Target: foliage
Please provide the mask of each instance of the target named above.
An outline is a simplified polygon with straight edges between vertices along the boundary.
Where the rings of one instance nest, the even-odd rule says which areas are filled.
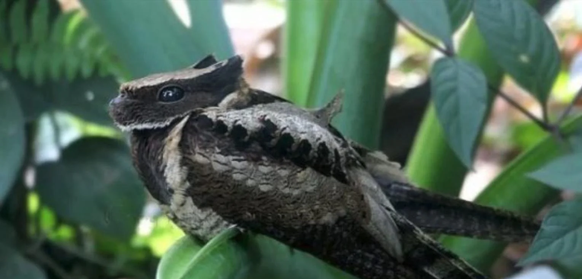
[[[322,27],[322,36],[318,46],[318,55],[313,66],[313,73],[308,94],[308,107],[322,106],[330,101],[341,90],[346,92],[342,109],[343,113],[337,116],[333,121],[345,135],[372,148],[377,147],[378,143],[385,78],[389,62],[389,54],[386,50],[392,47],[396,20],[381,9],[378,4],[372,1],[366,1],[360,4],[353,1],[331,1],[327,7],[325,21]],[[354,92],[367,92],[365,99]],[[356,20],[364,15],[368,20]]]
[[[182,235],[157,213],[144,214],[148,200],[132,166],[125,137],[112,126],[106,110],[107,102],[115,95],[120,81],[187,66],[210,52],[223,59],[234,53],[221,12],[220,0],[186,1],[187,16],[177,15],[166,1],[152,1],[142,6],[130,1],[81,1],[85,10],[62,12],[56,1],[0,0],[0,158],[0,276],[11,273],[11,278],[104,278],[110,276],[140,278],[224,278],[353,278],[305,253],[290,248],[267,237],[228,230],[205,245]],[[471,169],[493,98],[501,96],[546,133],[508,164],[501,173],[477,198],[475,202],[533,215],[556,198],[560,190],[582,192],[580,171],[582,158],[581,116],[558,115],[547,106],[561,63],[556,41],[541,15],[524,0],[441,0],[421,1],[377,0],[355,1],[343,0],[309,1],[288,1],[284,69],[286,95],[298,104],[309,107],[320,106],[342,89],[346,94],[344,109],[334,122],[345,135],[375,149],[378,145],[387,73],[398,20],[409,32],[442,55],[435,60],[430,70],[432,103],[428,108],[407,167],[412,180],[432,190],[457,195],[467,169]],[[524,266],[547,260],[569,270],[581,268],[568,263],[569,256],[582,254],[580,216],[581,198],[555,205],[547,216],[527,255],[519,263]],[[444,236],[440,242],[487,273],[506,244]],[[538,119],[498,89],[504,72],[543,106],[544,116]],[[137,232],[145,217],[153,219],[154,227],[149,234]],[[156,257],[157,243],[174,244],[160,260]],[[463,36],[457,46],[453,42],[455,32]]]
[[[4,236],[0,242],[1,255],[0,277],[21,278],[103,278],[111,276],[125,276],[135,278],[152,278],[158,261],[154,254],[161,245],[168,247],[167,236],[173,237],[170,243],[182,234],[170,233],[178,229],[161,225],[170,221],[151,211],[143,217],[146,195],[131,163],[130,152],[122,134],[113,128],[106,108],[110,99],[115,95],[120,82],[140,73],[131,73],[136,65],[119,59],[114,41],[108,38],[110,32],[103,32],[83,10],[62,11],[57,1],[47,0],[34,1],[12,0],[0,2],[0,125],[0,154],[3,160],[0,165],[0,235]],[[168,5],[148,5],[136,12],[140,14],[166,13],[167,17],[147,21],[164,30],[176,30],[172,35],[159,30],[158,35],[166,34],[172,38],[202,38],[206,36],[221,37],[228,41],[224,28],[215,30],[216,34],[201,34],[187,35],[193,30],[173,28],[166,19],[177,20]],[[174,61],[192,61],[211,49],[199,49],[193,52],[187,41],[181,47],[181,57],[169,57]],[[207,1],[194,11],[193,16],[200,14],[211,16],[218,6],[218,1]],[[142,226],[154,224],[151,234],[137,232],[138,223]],[[222,55],[229,55],[229,44],[214,40],[228,51]],[[149,41],[152,37],[143,34],[139,37]],[[154,54],[152,64],[160,64]],[[165,53],[159,53],[156,57],[164,57]]]
[[[486,78],[479,68],[461,59],[451,58],[441,58],[435,62],[431,75],[431,86],[432,98],[437,109],[437,113],[441,123],[447,123],[444,127],[445,133],[451,146],[456,146],[453,149],[465,165],[471,166],[473,147],[483,122],[486,110],[487,97]]]

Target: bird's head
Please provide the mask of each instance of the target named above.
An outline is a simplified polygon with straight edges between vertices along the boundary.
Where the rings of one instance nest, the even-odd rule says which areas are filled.
[[[217,61],[214,56],[209,55],[192,66],[181,70],[156,74],[151,75],[125,83],[121,85],[119,95],[110,102],[109,113],[117,126],[125,131],[162,128],[167,126],[174,120],[183,116],[195,110],[219,105],[229,94],[238,91],[242,80],[242,58],[237,55],[222,61]]]

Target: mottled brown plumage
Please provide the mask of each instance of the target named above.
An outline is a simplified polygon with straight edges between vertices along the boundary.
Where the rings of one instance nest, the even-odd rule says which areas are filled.
[[[233,225],[272,237],[295,248],[308,252],[336,266],[362,278],[484,278],[471,267],[424,234],[404,216],[398,214],[379,186],[379,178],[390,185],[404,180],[397,167],[350,142],[328,123],[340,108],[335,101],[320,110],[303,110],[280,98],[248,87],[242,78],[242,60],[236,56],[219,63],[210,56],[189,68],[171,73],[153,75],[121,85],[120,95],[111,104],[111,116],[120,128],[131,132],[134,163],[148,190],[174,222],[186,232],[207,240],[226,228]]]
[[[505,210],[484,206],[460,199],[428,191],[415,186],[403,175],[398,164],[389,161],[385,155],[378,151],[371,151],[352,141],[351,146],[363,157],[368,170],[389,198],[397,211],[411,221],[425,232],[431,234],[444,234],[507,242],[531,242],[540,228],[541,222],[530,217],[521,215]]]

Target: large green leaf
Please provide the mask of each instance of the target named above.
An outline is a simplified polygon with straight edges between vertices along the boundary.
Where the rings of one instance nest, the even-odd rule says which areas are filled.
[[[184,279],[193,278],[240,278],[245,275],[252,263],[250,259],[245,253],[243,247],[235,243],[228,243],[231,238],[239,233],[238,229],[234,228],[230,228],[222,232],[201,248],[199,243],[189,236],[185,236],[176,242],[163,257],[158,268],[157,279],[163,279],[180,278]]]
[[[174,243],[163,255],[158,266],[156,274],[156,279],[178,279],[188,272],[188,269],[195,256],[202,248],[203,244],[198,242],[197,240],[189,236],[184,236]]]
[[[104,1],[82,0],[83,4],[92,20],[97,23],[121,59],[134,77],[138,77],[157,72],[175,70],[182,67],[186,67],[207,54],[214,53],[220,58],[225,58],[233,54],[233,48],[228,36],[228,31],[222,15],[222,3],[218,0],[185,0],[186,7],[179,6],[182,1],[148,1],[147,5],[139,4],[134,1]],[[175,11],[170,4],[176,5]]]
[[[49,0],[40,0],[36,2],[31,19],[31,26],[30,28],[32,41],[39,44],[45,41],[48,36],[49,32]]]
[[[539,143],[512,161],[479,195],[475,200],[476,203],[493,207],[505,209],[531,216],[537,214],[540,209],[550,201],[557,197],[559,192],[547,186],[528,177],[527,174],[541,167],[549,161],[564,154],[564,150],[560,144],[556,142],[554,136],[547,135]],[[481,270],[489,270],[507,244],[497,242],[447,236],[440,238],[444,245]],[[577,116],[562,127],[563,133],[568,134],[582,128],[582,116]]]
[[[582,192],[582,152],[578,152],[566,155],[552,161],[541,168],[529,174],[530,177],[548,185],[564,190],[569,190],[578,192]]]
[[[39,86],[37,86],[26,80],[14,72],[4,72],[0,71],[7,79],[17,96],[27,121],[34,120],[47,111],[56,110],[62,110],[74,114],[83,119],[101,124],[111,125],[112,123],[107,111],[107,104],[117,93],[118,87],[118,83],[113,77],[91,77],[87,79],[78,78],[71,82],[64,80],[56,81]]]
[[[399,0],[381,0],[386,2],[396,13],[400,17],[404,18],[405,20],[409,21],[422,30],[444,42],[446,46],[452,47],[452,30],[450,21],[446,20],[449,16],[444,0],[432,0],[428,1],[424,0],[409,0],[405,1]]]
[[[447,58],[445,57],[438,60],[433,66],[431,74],[431,91],[438,117],[444,128],[445,134],[451,147],[467,167],[471,167],[473,159],[473,154],[474,146],[486,113],[487,113],[487,84],[485,76],[479,68],[467,62],[457,58]]]
[[[519,265],[525,265],[545,260],[554,260],[567,259],[582,255],[582,200],[574,200],[572,201],[566,201],[553,207],[543,221],[540,231],[536,236],[526,255],[521,260]]]
[[[285,89],[286,97],[299,106],[305,106],[308,98],[309,86],[313,72],[325,16],[325,8],[329,1],[325,0],[314,1],[312,0],[295,0],[293,1],[286,1],[287,5],[287,20],[285,26],[285,52],[283,68],[285,79]]]
[[[445,0],[445,1],[450,19],[451,24],[451,28],[453,32],[459,28],[465,22],[469,15],[471,11],[473,4],[473,0],[461,0],[463,1],[455,0]]]
[[[10,34],[11,36],[10,41],[15,44],[24,43],[28,40],[28,30],[26,20],[26,1],[14,1],[10,8],[8,15],[9,15],[9,20],[8,24],[10,27]]]
[[[43,270],[36,265],[25,258],[15,249],[0,243],[0,278],[21,279],[43,279],[47,278]]]
[[[17,237],[16,232],[11,224],[7,222],[2,219],[0,219],[0,245],[4,245],[11,246],[15,244],[17,240]]]
[[[93,228],[113,236],[123,239],[130,237],[133,233],[145,203],[145,192],[132,166],[128,148],[123,142],[109,138],[91,137],[75,141],[64,150],[59,161],[47,163],[39,166],[37,170],[37,189],[42,202],[54,210],[57,215],[68,221],[87,225]]]
[[[0,159],[0,204],[1,204],[14,182],[21,166],[25,150],[25,143],[24,120],[23,114],[13,89],[0,73]]]
[[[454,196],[458,195],[466,175],[467,168],[458,158],[446,140],[445,135],[436,113],[435,107],[431,103],[420,126],[412,149],[407,162],[406,170],[411,180],[421,187],[437,192]],[[482,37],[473,20],[469,25],[460,42],[458,56],[480,67],[491,85],[499,84],[503,75],[499,67],[491,56],[485,45]],[[488,112],[490,107],[489,101]]]
[[[334,120],[334,124],[347,136],[369,147],[374,148],[378,145],[387,69],[389,62],[389,51],[392,46],[395,29],[396,20],[393,16],[382,9],[378,1],[331,1],[327,7],[327,16],[321,39],[313,76],[311,81],[308,106],[321,106],[330,101],[337,92],[343,89],[345,93],[342,112]]]
[[[270,238],[260,235],[243,234],[233,238],[225,238],[232,233],[226,231],[226,237],[219,235],[202,248],[192,238],[185,236],[174,244],[162,258],[160,264],[156,279],[213,279],[217,278],[228,279],[232,278],[243,279],[292,279],[296,278],[313,279],[356,279],[356,278],[337,269],[306,253],[292,249]]]
[[[559,70],[560,61],[558,49],[553,35],[539,14],[523,0],[475,0],[474,11],[477,24],[484,37],[489,49],[499,65],[521,85],[537,98],[541,103],[545,103],[552,87]]]
[[[70,82],[65,81],[55,82],[51,84],[51,101],[56,105],[55,109],[67,111],[80,117],[86,120],[101,124],[112,125],[111,119],[108,115],[108,103],[117,93],[119,84],[113,77],[98,77],[94,76],[87,79],[78,78]]]

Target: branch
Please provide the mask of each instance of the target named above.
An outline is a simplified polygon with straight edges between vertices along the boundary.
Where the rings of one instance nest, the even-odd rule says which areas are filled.
[[[435,42],[431,40],[427,37],[422,34],[405,21],[398,17],[399,22],[404,28],[415,36],[426,44],[442,53],[446,56],[450,57],[454,57],[455,53],[448,49],[446,49],[442,47]]]
[[[539,118],[534,115],[526,109],[524,108],[520,105],[508,95],[502,91],[489,84],[488,85],[489,90],[496,92],[498,96],[505,100],[507,102],[522,113],[528,118],[530,119],[544,130],[550,132],[553,130],[553,127]]]
[[[396,15],[396,13],[382,0],[378,0],[383,8],[388,12],[393,14],[398,20],[400,24],[412,34],[425,43],[431,47],[435,49],[444,55],[448,57],[454,57],[455,53],[448,49],[443,48],[433,41],[415,29],[406,22]],[[521,112],[528,118],[538,125],[544,130],[551,133],[554,129],[554,127],[543,120],[535,116],[528,111],[518,103],[503,92],[497,88],[488,83],[488,88],[494,92],[511,105],[517,109]]]
[[[45,264],[45,265],[53,271],[59,278],[64,279],[74,279],[74,277],[68,273],[52,259],[42,251],[37,251],[33,253],[29,255],[34,258],[41,263]]]
[[[578,101],[582,99],[582,86],[578,91],[576,95],[572,101],[564,111],[559,118],[556,123],[555,126],[559,126],[563,123],[574,107]]]
[[[109,269],[115,269],[122,272],[134,277],[135,278],[147,278],[147,275],[141,270],[128,266],[119,266],[117,267],[115,263],[110,262],[106,259],[102,258],[98,255],[88,254],[75,248],[68,245],[65,245],[54,242],[49,242],[53,245],[67,252],[68,253],[86,261],[103,267]]]

